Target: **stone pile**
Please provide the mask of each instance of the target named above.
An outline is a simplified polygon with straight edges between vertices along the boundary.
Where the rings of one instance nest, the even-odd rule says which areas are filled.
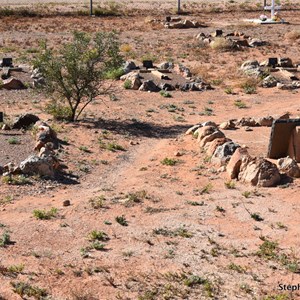
[[[37,121],[34,126],[35,126],[37,132],[36,137],[36,143],[34,149],[37,153],[29,156],[18,165],[16,165],[13,163],[9,163],[1,168],[0,169],[3,176],[10,176],[19,174],[30,175],[37,175],[50,178],[55,178],[55,171],[60,168],[60,164],[55,151],[59,147],[58,143],[57,136],[54,130],[46,123],[41,121]]]
[[[206,34],[202,32],[196,35],[195,39],[199,41],[205,45],[211,45],[213,48],[213,44],[218,38],[222,38],[226,40],[231,44],[233,49],[239,49],[247,47],[257,47],[266,45],[267,43],[257,38],[252,38],[245,34],[237,31],[224,34],[222,30],[219,29],[217,30],[211,34]]]
[[[126,61],[123,67],[124,75],[120,77],[120,80],[128,82],[128,86],[125,88],[136,90],[152,92],[158,92],[162,90],[169,91],[175,90],[190,91],[199,91],[210,90],[212,89],[211,85],[207,83],[198,77],[193,77],[193,76],[189,68],[181,64],[174,64],[170,62],[164,62],[155,67],[150,60],[149,62],[152,67],[148,68],[136,66],[134,62],[130,61]],[[149,77],[153,79],[145,79],[145,77]]]
[[[26,89],[26,87],[21,80],[18,79],[11,75],[12,72],[22,72],[24,68],[16,66],[15,65],[14,67],[12,58],[2,58],[4,59],[0,60],[0,64],[1,76],[2,82],[0,86],[1,89],[14,90]]]
[[[278,87],[276,88],[287,90],[291,90],[300,88],[300,81],[296,75],[300,70],[299,66],[294,64],[290,58],[270,58],[260,63],[256,60],[248,60],[243,63],[241,67],[241,71],[246,75],[255,77],[261,79],[261,86],[265,88]]]
[[[167,17],[166,20],[163,25],[164,25],[165,28],[172,29],[184,29],[193,28],[206,27],[198,22],[199,21],[184,19],[184,20],[179,17]]]
[[[229,178],[238,180],[245,183],[248,183],[254,186],[267,187],[275,186],[281,182],[281,174],[285,174],[290,177],[300,177],[300,170],[296,162],[289,157],[278,160],[278,166],[262,157],[251,157],[246,148],[241,146],[225,136],[225,135],[214,122],[205,122],[207,123],[198,124],[187,130],[186,134],[193,134],[197,139],[197,143],[202,151],[204,151],[211,159],[211,163],[219,167],[226,169]]]

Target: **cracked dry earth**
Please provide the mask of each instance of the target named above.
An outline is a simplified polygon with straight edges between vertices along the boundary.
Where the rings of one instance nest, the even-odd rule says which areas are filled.
[[[0,213],[0,234],[9,233],[12,243],[0,249],[0,299],[21,299],[12,285],[21,282],[29,284],[35,292],[36,299],[43,299],[41,289],[45,289],[49,299],[222,299],[300,299],[299,292],[279,291],[279,284],[299,284],[299,179],[295,179],[293,183],[272,188],[257,188],[237,182],[228,189],[226,173],[218,171],[201,152],[193,138],[184,134],[191,125],[210,120],[220,123],[231,118],[273,116],[289,111],[292,118],[299,115],[299,92],[257,88],[257,94],[245,94],[239,86],[240,78],[228,70],[236,70],[245,58],[288,55],[296,62],[299,56],[297,40],[289,49],[287,40],[277,39],[277,45],[231,53],[220,53],[205,49],[198,63],[210,66],[201,70],[209,81],[223,76],[224,83],[207,92],[172,92],[172,98],[165,98],[158,94],[124,90],[120,81],[113,83],[120,88],[117,101],[97,101],[88,108],[84,117],[79,123],[69,124],[57,122],[44,112],[45,97],[30,90],[20,93],[13,91],[2,91],[1,109],[9,116],[30,111],[53,126],[64,143],[59,157],[68,168],[69,180],[51,181],[30,177],[30,184],[15,186],[1,182]],[[138,26],[143,23],[143,18],[108,19],[93,19],[94,25],[102,22],[107,29],[115,23],[124,25],[120,42],[130,42],[139,55],[166,29],[153,30],[143,24],[149,32],[148,39],[136,40]],[[266,155],[271,128],[255,127],[251,133],[242,128],[232,131],[226,131],[226,135],[238,143],[247,145],[251,155]],[[30,44],[36,37],[35,21],[40,27],[41,19],[17,19],[1,19],[1,31],[10,44],[8,26],[14,26],[14,32],[27,32],[16,37]],[[6,162],[6,155],[15,161],[32,150],[33,138],[30,133],[19,133],[21,144],[10,145],[1,131],[1,163]],[[61,18],[44,18],[40,35],[47,37],[56,45],[70,33],[73,24],[86,29],[86,18],[67,18],[63,28],[59,27],[55,37],[47,29]],[[186,38],[200,32],[195,29],[185,31],[173,30],[173,41],[163,55],[174,54],[175,58],[193,66],[198,65],[191,49],[191,60],[176,57]],[[273,35],[282,36],[298,24],[292,26],[276,27],[245,27],[246,30],[271,42]],[[209,21],[213,16],[200,16],[208,22],[207,31],[212,31],[222,23],[240,30],[239,14],[234,21],[231,14],[221,14],[217,24]],[[99,250],[93,249],[90,234],[93,230],[102,231],[108,235],[98,244]],[[57,212],[50,220],[39,220],[34,215],[34,210],[49,210],[56,207]],[[122,146],[125,150],[112,152],[99,146],[103,144],[114,143]],[[223,91],[228,84],[232,85],[236,93],[230,96]],[[240,109],[233,104],[237,99],[242,100],[248,108]],[[26,47],[16,47],[12,55],[19,57]],[[173,166],[162,164],[166,157],[176,162]],[[249,213],[259,214],[264,220],[256,221]],[[214,113],[210,116],[203,114],[207,106]],[[64,200],[70,200],[71,206],[63,206]],[[291,18],[297,18],[295,12],[289,12]]]

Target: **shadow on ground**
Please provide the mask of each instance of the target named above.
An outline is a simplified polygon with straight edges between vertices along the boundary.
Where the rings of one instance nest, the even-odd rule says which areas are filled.
[[[192,126],[194,126],[190,124],[178,125],[164,126],[157,124],[152,123],[135,121],[127,120],[121,120],[123,121],[109,119],[103,120],[105,119],[99,119],[98,121],[92,120],[84,120],[82,123],[83,127],[85,125],[90,128],[109,130],[109,131],[124,135],[141,136],[151,138],[173,138],[181,134],[184,134],[186,130]]]

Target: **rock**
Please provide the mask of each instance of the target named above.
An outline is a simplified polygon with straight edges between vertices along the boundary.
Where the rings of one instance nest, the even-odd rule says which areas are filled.
[[[176,71],[177,71],[183,75],[185,77],[192,77],[192,74],[189,68],[181,64],[179,64],[176,68],[175,72]]]
[[[241,70],[245,71],[250,69],[259,68],[260,66],[257,60],[250,60],[246,61],[242,64],[241,69]]]
[[[184,20],[183,19],[182,23],[184,26],[184,28],[194,28],[195,27],[195,23],[190,20],[186,20],[188,19]]]
[[[10,77],[10,73],[11,69],[8,67],[3,67],[2,70],[1,78],[4,79],[8,79]]]
[[[2,172],[4,176],[7,175],[13,175],[20,174],[20,170],[19,166],[15,165],[15,163],[11,162],[3,166],[3,170]]]
[[[264,73],[263,72],[260,68],[260,66],[257,60],[248,60],[242,64],[241,69],[246,75],[259,77],[260,76]]]
[[[237,40],[233,41],[236,46],[239,47],[249,47],[249,45],[248,41],[244,39],[245,40]]]
[[[237,127],[238,126],[246,126],[251,127],[260,126],[256,123],[258,122],[253,118],[249,117],[246,118],[244,117],[240,119],[236,122]]]
[[[292,83],[287,84],[277,83],[277,87],[278,89],[287,90],[292,90],[300,88],[300,81],[292,81]]]
[[[250,40],[249,45],[251,47],[256,47],[263,46],[267,43],[266,42],[261,40],[257,38],[254,38]]]
[[[218,29],[210,35],[213,37],[219,37],[223,35],[223,31],[220,29]]]
[[[280,181],[281,177],[277,166],[269,161],[262,158],[255,158],[251,161],[247,160],[243,167],[243,161],[241,166],[241,170],[239,174],[239,178],[242,182],[251,183],[253,186],[268,187],[276,186]]]
[[[278,165],[280,172],[287,174],[288,176],[297,178],[300,177],[300,169],[296,161],[293,159],[289,157],[284,157],[286,158],[280,158],[278,161]]]
[[[160,91],[160,88],[151,80],[147,80],[146,82],[145,80],[139,88],[140,91],[145,91],[156,92]]]
[[[267,88],[275,87],[276,86],[278,82],[276,78],[274,76],[270,75],[266,77],[262,80],[261,85],[262,87]]]
[[[220,129],[215,129],[215,131],[209,135],[205,136],[201,141],[199,144],[200,148],[204,147],[208,142],[212,142],[214,140],[218,138],[225,138],[225,137],[224,133],[219,130]]]
[[[12,129],[26,129],[31,126],[35,124],[38,120],[39,122],[39,117],[35,115],[27,113],[25,114],[23,114],[16,118],[12,125]]]
[[[209,135],[213,133],[217,130],[217,127],[213,126],[203,126],[205,127],[201,127],[195,131],[195,134],[199,135],[197,137],[197,142],[200,142],[204,137]]]
[[[217,164],[221,166],[226,164],[230,159],[231,155],[232,156],[236,149],[240,147],[240,146],[232,141],[229,141],[217,147],[212,157],[211,162]]]
[[[221,123],[219,126],[220,129],[227,130],[231,130],[236,129],[235,123],[234,121],[236,120],[229,120],[229,121]]]
[[[266,116],[268,117],[263,117],[255,119],[256,123],[260,126],[269,127],[271,127],[274,120],[275,119],[271,116]]]
[[[3,124],[2,128],[0,129],[5,130],[10,130],[11,129],[9,125],[7,124]]]
[[[26,88],[24,84],[19,80],[13,77],[10,78],[5,80],[3,80],[3,85],[2,83],[1,88],[3,88],[9,90],[17,90],[24,89]]]
[[[284,114],[277,117],[277,119],[290,119],[290,112],[289,114],[288,112]]]
[[[290,68],[294,67],[291,59],[289,58],[279,58],[278,61],[278,66],[281,67]]]
[[[125,74],[126,74],[132,71],[133,70],[137,69],[137,68],[134,62],[132,61],[126,61],[123,66],[123,70]]]
[[[71,204],[70,200],[64,200],[63,202],[63,206],[66,207],[71,205]]]
[[[48,143],[50,143],[53,145],[52,148],[57,149],[58,147],[58,142],[56,133],[47,123],[40,121],[38,122],[37,122],[35,126],[37,127],[38,131],[36,136],[37,142],[35,146],[34,150],[38,150],[38,151]]]
[[[20,163],[20,168],[23,174],[33,175],[37,174],[41,176],[45,176],[53,178],[54,176],[54,171],[53,167],[50,162],[46,159],[44,159],[34,155],[32,155]]]
[[[129,73],[121,76],[120,79],[120,80],[127,81],[127,80],[131,82],[131,86],[130,89],[136,90],[140,89],[139,88],[142,84],[139,73],[133,71]]]
[[[178,29],[185,28],[184,24],[180,21],[181,22],[167,23],[166,22],[165,27],[171,29]]]
[[[246,148],[237,148],[231,157],[226,168],[228,174],[230,179],[234,179],[238,178],[239,172],[240,172],[240,168],[242,163],[242,159],[245,157],[250,157],[248,152]]]
[[[160,89],[163,90],[167,91],[171,91],[175,90],[175,87],[172,85],[168,83],[161,83],[159,86]]]
[[[246,127],[243,129],[247,132],[253,131],[253,129],[251,129],[251,128],[247,126],[248,127]]]
[[[131,81],[131,89],[134,90],[138,90],[142,84],[141,80],[139,79],[141,78],[136,77],[138,78],[133,78]]]
[[[203,126],[201,124],[197,124],[188,129],[185,133],[185,135],[194,134],[196,130],[200,128],[201,127]]]
[[[216,150],[217,147],[222,145],[226,143],[227,142],[231,141],[230,139],[226,138],[219,138],[215,139],[211,142],[207,143],[205,146],[206,153],[208,156],[212,156]]]
[[[174,63],[170,62],[164,62],[160,64],[157,66],[158,69],[163,70],[172,70],[174,67]]]
[[[203,127],[206,126],[210,126],[217,127],[216,123],[212,121],[208,121],[206,122],[205,122],[201,124]]]

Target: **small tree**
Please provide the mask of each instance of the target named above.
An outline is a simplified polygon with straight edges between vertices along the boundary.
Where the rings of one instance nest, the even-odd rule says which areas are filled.
[[[101,32],[96,34],[93,38],[87,34],[82,32],[74,32],[72,41],[64,44],[57,52],[48,48],[46,42],[42,42],[40,53],[35,61],[35,65],[43,75],[46,83],[43,87],[54,99],[57,98],[67,104],[68,110],[70,113],[68,117],[70,121],[76,121],[86,107],[97,97],[103,95],[107,95],[112,93],[112,86],[104,82],[104,80],[108,74],[120,68],[123,61],[119,51],[119,40],[114,32],[105,33]],[[54,105],[59,105],[56,100]]]

